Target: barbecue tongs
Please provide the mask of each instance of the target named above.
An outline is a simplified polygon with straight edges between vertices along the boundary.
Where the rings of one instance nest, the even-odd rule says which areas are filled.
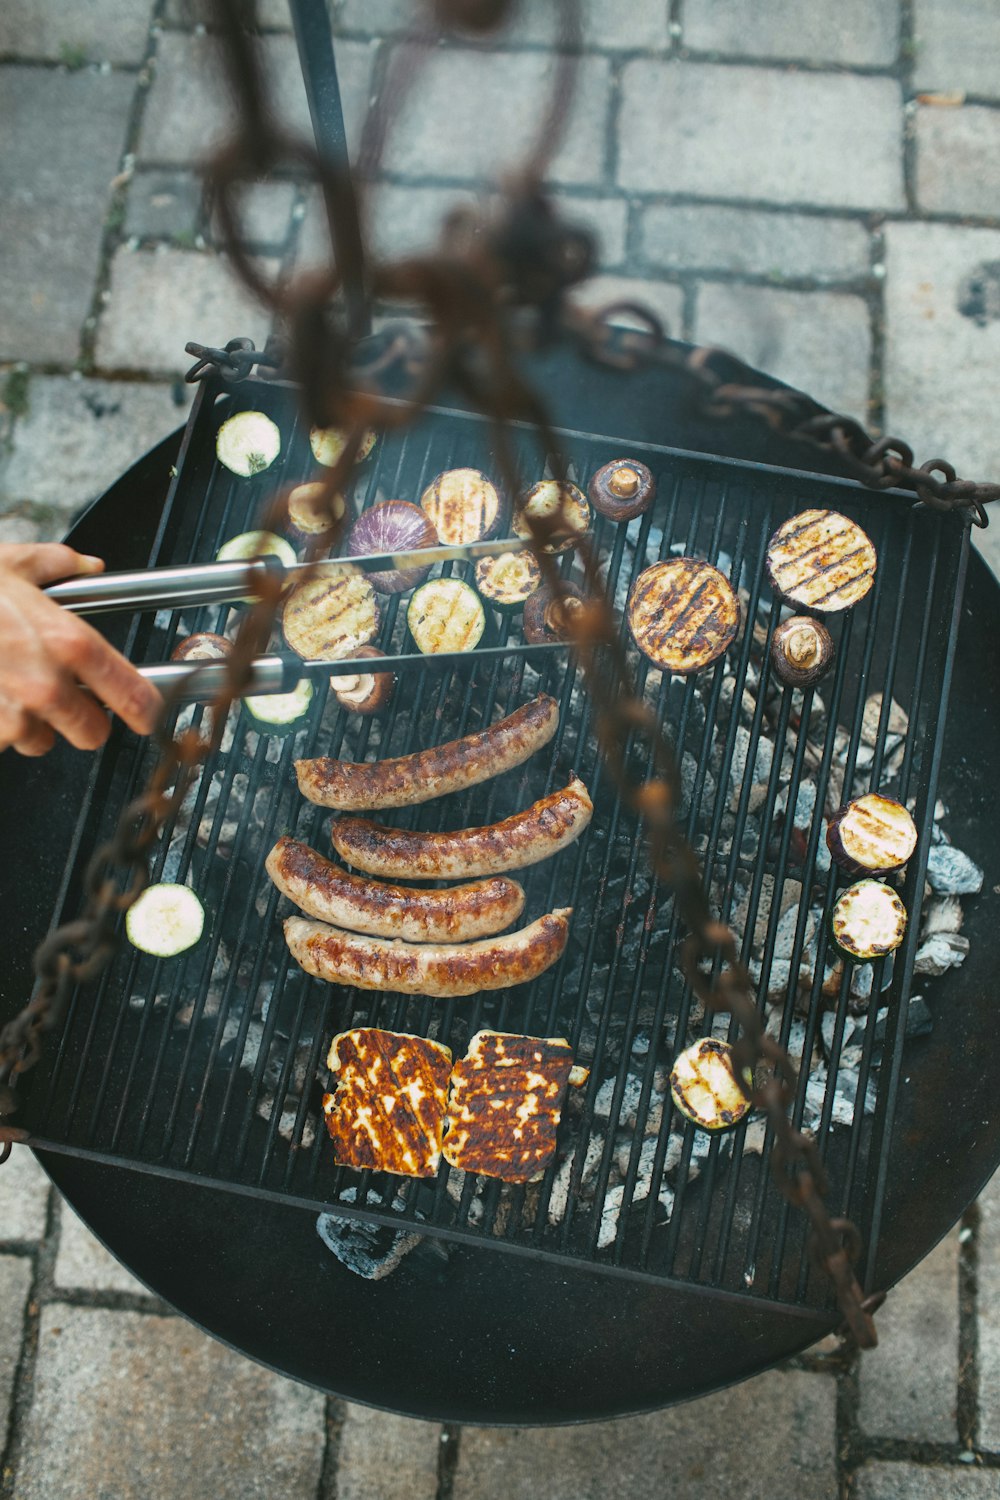
[[[499,540],[419,549],[395,553],[336,558],[285,566],[276,556],[263,556],[246,561],[183,565],[132,572],[118,572],[71,579],[45,588],[47,596],[76,614],[91,615],[127,610],[177,609],[258,599],[264,578],[277,579],[284,588],[308,569],[331,575],[346,567],[370,573],[490,557],[527,548],[531,543],[518,537]],[[257,657],[247,692],[254,694],[287,693],[305,675],[357,676],[357,660],[311,661],[289,653]],[[182,696],[188,701],[211,701],[225,682],[227,665],[223,660],[140,665],[139,673],[164,693],[185,682]],[[445,666],[501,658],[515,653],[530,658],[565,646],[560,642],[531,645],[518,641],[503,646],[479,648],[474,652],[437,653],[432,659],[421,653],[365,659],[365,674],[427,665],[430,659]]]

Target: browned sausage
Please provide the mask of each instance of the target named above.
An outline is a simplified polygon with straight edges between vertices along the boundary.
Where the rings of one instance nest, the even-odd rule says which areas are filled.
[[[267,856],[266,868],[275,885],[307,915],[356,932],[420,943],[465,941],[501,932],[518,919],[524,909],[524,891],[518,883],[502,876],[439,890],[422,890],[384,884],[345,872],[302,843],[284,835]]]
[[[570,908],[549,913],[516,933],[467,944],[420,945],[353,934],[315,921],[291,916],[283,923],[289,951],[307,973],[326,981],[365,989],[444,997],[462,996],[514,986],[536,978],[560,958],[568,939]]]
[[[551,740],[558,724],[559,710],[554,698],[541,694],[505,718],[472,735],[401,757],[364,764],[325,758],[296,761],[296,772],[301,793],[315,804],[345,810],[374,810],[420,803],[469,787],[516,767]]]
[[[566,786],[507,819],[491,825],[446,833],[414,832],[388,827],[367,819],[345,817],[334,820],[330,833],[334,847],[347,864],[371,874],[400,879],[453,879],[495,874],[539,863],[574,841],[590,821],[594,807],[584,784],[576,777]]]

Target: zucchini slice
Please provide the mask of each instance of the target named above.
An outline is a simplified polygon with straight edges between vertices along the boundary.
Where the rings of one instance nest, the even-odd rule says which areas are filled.
[[[243,411],[230,416],[219,428],[216,440],[216,452],[219,462],[239,477],[251,477],[266,470],[274,462],[281,450],[280,430],[270,417],[260,411]]]
[[[750,1110],[751,1102],[741,1088],[732,1061],[732,1048],[729,1043],[710,1036],[701,1039],[680,1053],[675,1059],[670,1078],[671,1095],[678,1110],[698,1127],[707,1131],[726,1130],[737,1124]],[[748,1086],[752,1085],[752,1073],[746,1068],[743,1074]]]
[[[532,487],[521,499],[513,517],[513,531],[521,539],[531,540],[533,535],[528,519],[549,523],[554,528],[550,540],[544,544],[543,550],[553,555],[572,549],[590,529],[591,511],[587,499],[575,484],[553,480],[544,480]]]
[[[336,660],[349,656],[361,646],[370,643],[378,631],[380,617],[374,589],[362,570],[346,563],[341,570],[306,580],[291,591],[285,602],[282,615],[282,629],[289,648],[305,659]]]
[[[629,628],[637,646],[657,668],[684,676],[708,667],[722,655],[736,637],[740,624],[740,604],[731,584],[719,570],[707,562],[689,557],[678,557],[661,561],[644,570],[635,581],[629,598],[627,612]]]
[[[204,926],[204,908],[198,896],[188,886],[172,883],[161,883],[147,886],[126,913],[126,935],[134,947],[155,957],[172,957],[192,947],[201,937]]]
[[[218,561],[250,561],[263,555],[276,555],[285,567],[294,566],[298,560],[294,548],[287,540],[270,531],[259,530],[242,533],[231,538],[221,546],[216,556]]]
[[[897,801],[877,793],[869,793],[848,803],[829,820],[826,836],[828,848],[834,861],[850,875],[859,876],[884,874],[902,868],[913,854],[917,840],[917,829],[907,809]]]
[[[873,586],[877,563],[876,551],[869,537],[855,522],[835,511],[812,509],[801,512],[782,524],[770,539],[766,555],[766,570],[774,591],[791,604],[824,613],[842,611],[858,603]]]
[[[313,455],[317,462],[326,467],[334,468],[345,448],[348,434],[346,429],[335,426],[323,428],[313,426],[310,431],[310,445]],[[363,435],[355,464],[361,464],[371,453],[376,443],[377,435],[374,430],[368,429]]]
[[[859,963],[870,962],[895,950],[903,940],[907,923],[907,911],[898,894],[889,886],[877,880],[865,879],[843,891],[834,906],[831,916],[831,926],[834,943],[845,957]]]
[[[522,608],[529,597],[542,585],[541,569],[530,551],[522,550],[479,559],[475,567],[475,583],[480,595],[495,607],[503,611],[516,611]]]
[[[294,689],[288,693],[251,695],[244,698],[243,703],[254,722],[254,727],[261,732],[271,734],[283,734],[291,732],[308,712],[314,693],[313,684],[307,677],[299,680]]]
[[[482,602],[473,587],[456,578],[437,578],[424,584],[412,594],[407,613],[407,624],[418,650],[426,654],[473,650],[483,636],[486,620]]]
[[[420,504],[432,523],[442,545],[464,545],[485,539],[492,535],[499,524],[501,507],[498,490],[480,471],[470,468],[460,468],[443,472],[435,478],[422,494]]]

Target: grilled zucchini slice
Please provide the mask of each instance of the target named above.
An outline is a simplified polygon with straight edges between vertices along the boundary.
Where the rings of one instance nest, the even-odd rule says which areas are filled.
[[[533,535],[528,518],[553,525],[554,530],[542,549],[547,553],[556,554],[572,549],[589,530],[591,522],[590,506],[582,491],[574,484],[549,479],[539,482],[521,498],[513,518],[513,531],[518,537],[530,541]]]
[[[504,611],[515,612],[523,607],[528,598],[542,585],[541,569],[530,551],[522,550],[479,559],[475,567],[475,582],[480,595],[496,608]]]
[[[715,662],[736,638],[740,624],[740,604],[731,584],[717,568],[700,559],[680,557],[661,561],[644,570],[635,581],[628,603],[628,624],[636,644],[654,665],[665,671],[685,675],[700,671]]]
[[[243,698],[244,705],[259,732],[275,735],[282,735],[293,731],[308,711],[314,695],[313,684],[307,677],[299,680],[294,689],[287,693],[252,695]]]
[[[738,1123],[750,1110],[751,1102],[741,1088],[732,1060],[732,1048],[729,1043],[710,1036],[702,1038],[676,1056],[670,1078],[671,1095],[678,1110],[701,1129],[715,1132],[729,1129]],[[752,1074],[748,1068],[743,1073],[748,1087],[752,1084]]]
[[[831,916],[831,927],[834,943],[845,957],[857,963],[866,963],[892,952],[900,945],[905,934],[907,922],[907,911],[898,894],[888,884],[867,878],[851,886],[842,893],[835,904]]]
[[[877,563],[874,545],[861,527],[836,511],[812,509],[799,513],[781,525],[771,538],[766,555],[766,570],[774,590],[790,604],[824,613],[838,612],[851,607],[863,599],[873,585]]]
[[[426,654],[473,650],[483,636],[486,620],[482,602],[473,587],[456,578],[438,578],[425,583],[413,593],[407,611],[407,624],[418,650]]]
[[[500,496],[495,486],[480,471],[470,468],[460,468],[443,472],[435,478],[422,494],[420,504],[427,515],[443,545],[464,545],[490,537],[498,529],[501,509]]]
[[[281,447],[280,431],[270,417],[260,411],[244,411],[235,414],[226,420],[217,431],[216,452],[219,462],[239,477],[251,477],[267,469],[279,455]]]
[[[337,660],[349,656],[361,646],[370,643],[378,631],[380,617],[374,589],[362,570],[346,563],[341,570],[307,580],[292,590],[283,606],[282,627],[286,642],[292,650],[305,659]]]
[[[161,883],[147,886],[126,913],[126,935],[134,947],[155,957],[173,957],[191,947],[200,939],[204,926],[204,908],[198,896],[188,886],[172,883]]]
[[[826,838],[830,854],[834,861],[850,875],[859,876],[884,874],[902,868],[913,854],[917,840],[917,829],[907,809],[897,801],[877,793],[871,793],[853,800],[840,809],[828,823]]]

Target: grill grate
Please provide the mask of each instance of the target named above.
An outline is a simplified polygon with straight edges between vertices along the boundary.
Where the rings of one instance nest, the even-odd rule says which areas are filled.
[[[206,901],[206,937],[188,954],[164,964],[125,945],[98,983],[74,995],[61,1038],[26,1082],[21,1120],[36,1145],[531,1255],[565,1257],[619,1275],[672,1279],[717,1296],[753,1297],[803,1309],[829,1305],[829,1290],[807,1267],[803,1224],[774,1189],[760,1155],[745,1151],[753,1122],[711,1139],[678,1119],[662,1089],[672,1042],[706,1029],[673,958],[681,937],[669,893],[651,883],[635,818],[621,806],[598,759],[589,704],[572,661],[469,663],[452,671],[431,665],[409,677],[384,720],[348,715],[319,682],[306,727],[283,739],[260,737],[240,714],[160,843],[152,878],[189,881]],[[867,787],[882,786],[891,699],[904,706],[911,720],[897,793],[914,801],[921,841],[907,874],[908,936],[891,973],[876,965],[874,994],[889,1005],[888,1037],[877,1041],[873,1000],[865,1026],[853,1122],[835,1123],[835,1089],[850,1003],[848,969],[833,996],[824,996],[825,923],[805,1016],[786,1003],[780,1041],[810,1057],[826,1006],[835,1013],[818,1139],[831,1176],[830,1207],[859,1221],[873,1262],[902,1055],[901,1015],[909,992],[968,529],[899,495],[873,496],[851,484],[631,443],[659,480],[656,506],[624,528],[597,517],[594,540],[619,607],[639,570],[674,550],[709,558],[745,589],[747,623],[726,661],[693,679],[666,678],[633,652],[638,686],[669,724],[684,774],[684,820],[724,920],[741,919],[745,960],[756,928],[765,930],[759,993],[768,991],[785,881],[802,882],[789,973],[798,975],[812,890],[820,889],[827,917],[835,897],[836,873],[815,869],[838,724],[849,734],[844,784],[853,784],[867,696],[884,694]],[[516,772],[461,795],[391,815],[406,827],[461,827],[504,816],[579,773],[593,794],[595,818],[579,844],[523,874],[527,920],[557,905],[575,907],[570,942],[560,964],[529,987],[450,1001],[346,991],[309,979],[287,958],[279,923],[285,905],[264,874],[264,855],[283,831],[325,850],[328,814],[302,801],[291,761],[320,752],[355,759],[404,753],[478,728],[542,690],[556,695],[562,712],[554,742]],[[518,1188],[450,1172],[428,1183],[335,1168],[318,1110],[328,1041],[336,1031],[363,1024],[420,1032],[461,1051],[479,1027],[568,1037],[591,1077],[566,1105],[557,1160],[540,1183]],[[274,484],[306,477],[312,464],[293,389],[278,383],[228,388],[201,386],[150,564],[210,560],[226,538],[249,527]],[[870,531],[880,559],[874,588],[860,606],[833,621],[837,667],[815,693],[782,692],[776,722],[766,722],[765,691],[753,692],[754,660],[780,617],[763,576],[763,554],[774,527],[799,509],[823,504],[846,512]],[[417,427],[382,441],[353,484],[356,507],[387,497],[417,497],[436,472],[457,465],[491,469],[488,425],[474,415],[434,410]],[[74,845],[85,854],[109,833],[150,769],[150,747],[120,731],[103,751]],[[269,411],[284,433],[280,465],[251,481],[234,479],[214,461],[215,431],[229,414],[253,406]],[[176,640],[194,630],[225,630],[230,605],[140,618],[130,645],[135,660],[166,660]],[[624,450],[616,440],[563,431],[564,451],[578,482]],[[819,787],[804,851],[795,844],[792,818],[774,823],[780,796],[791,809],[806,778]],[[383,597],[382,646],[406,650],[405,606]],[[544,467],[530,433],[513,429],[523,479],[533,483]],[[56,919],[74,911],[82,856],[69,874]],[[517,622],[494,616],[496,641],[516,638]],[[793,1115],[802,1122],[809,1068],[803,1067]],[[809,734],[811,707],[825,707],[823,735]],[[629,764],[643,771],[639,747],[628,745]],[[776,747],[767,770],[763,729]]]

